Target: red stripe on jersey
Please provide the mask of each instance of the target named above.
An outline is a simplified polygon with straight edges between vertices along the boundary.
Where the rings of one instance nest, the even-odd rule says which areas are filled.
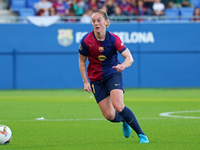
[[[99,51],[99,47],[101,47],[101,43],[94,38],[93,33],[94,32],[90,32],[86,38],[85,37],[84,41],[88,49],[88,55],[89,65],[87,69],[88,73],[88,79],[89,77],[90,81],[94,81],[102,79],[102,76],[101,76],[103,72],[102,69],[102,60],[101,62],[98,58],[102,53],[100,49]]]

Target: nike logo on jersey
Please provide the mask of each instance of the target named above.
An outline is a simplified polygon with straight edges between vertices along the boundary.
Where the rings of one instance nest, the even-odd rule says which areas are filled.
[[[91,47],[95,45],[96,44],[93,44],[91,45],[88,46]]]
[[[121,84],[115,84],[115,86],[119,86]]]

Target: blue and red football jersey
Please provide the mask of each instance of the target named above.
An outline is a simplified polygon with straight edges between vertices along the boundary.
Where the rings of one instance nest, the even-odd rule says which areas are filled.
[[[89,63],[88,68],[87,66],[88,77],[90,81],[96,81],[100,80],[105,77],[118,71],[115,71],[117,70],[111,67],[115,66],[120,63],[117,57],[117,51],[121,53],[127,48],[125,46],[122,42],[120,38],[116,35],[107,31],[106,32],[106,37],[104,41],[98,41],[95,36],[94,33],[94,31],[92,31],[84,36],[82,39],[81,44],[79,48],[79,52],[80,54],[88,57]]]

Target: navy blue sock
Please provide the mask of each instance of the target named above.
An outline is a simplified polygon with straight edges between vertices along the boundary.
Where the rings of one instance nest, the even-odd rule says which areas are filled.
[[[110,121],[113,122],[123,122],[124,120],[117,112],[116,110],[115,112],[115,116],[114,120]]]
[[[124,119],[131,127],[137,134],[144,134],[144,133],[141,129],[139,124],[135,116],[131,110],[129,108],[125,106],[123,110],[121,110],[123,111],[118,114],[121,115]]]

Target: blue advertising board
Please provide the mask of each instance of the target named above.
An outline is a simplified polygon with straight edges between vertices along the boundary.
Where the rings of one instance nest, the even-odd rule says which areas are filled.
[[[76,23],[72,24],[57,24],[47,27],[38,27],[32,24],[0,24],[0,89],[50,89],[73,88],[82,88],[83,84],[78,65],[78,48],[82,37],[88,32],[92,31],[93,29],[91,24],[85,24]],[[135,61],[132,66],[123,72],[125,87],[200,87],[200,41],[200,24],[198,23],[127,23],[129,24],[121,23],[116,24],[111,24],[108,30],[118,35],[126,46],[129,48]],[[123,57],[119,55],[120,61],[123,61]]]

